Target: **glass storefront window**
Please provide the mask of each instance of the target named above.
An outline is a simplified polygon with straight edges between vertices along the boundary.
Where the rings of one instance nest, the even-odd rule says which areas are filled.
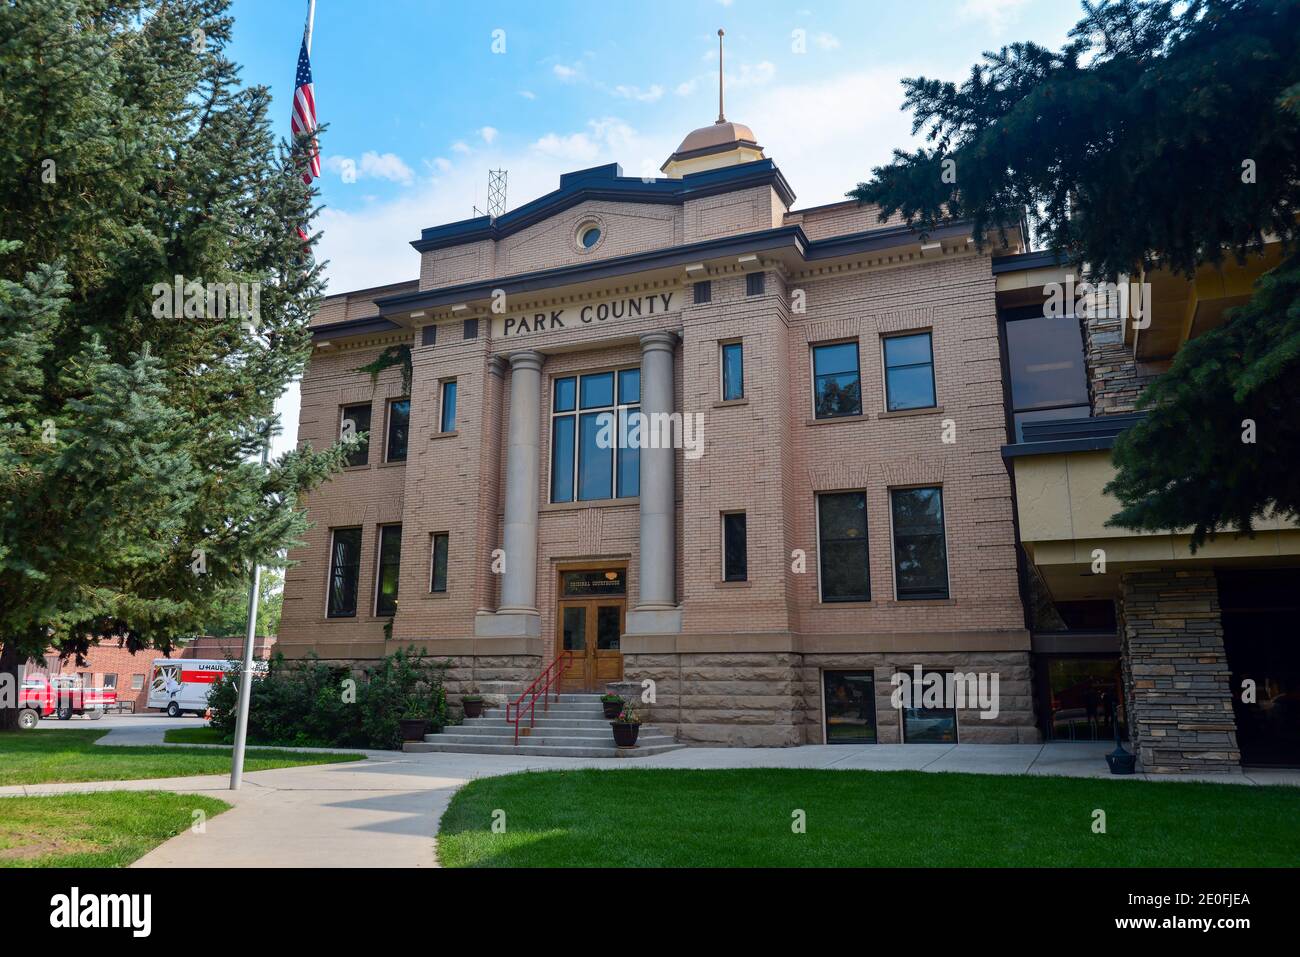
[[[823,677],[825,712],[825,739],[828,744],[855,744],[876,743],[876,731],[874,691],[874,676],[873,672],[825,671]]]
[[[1087,741],[1110,740],[1114,739],[1114,726],[1111,722],[1111,705],[1116,706],[1122,737],[1125,729],[1123,699],[1121,691],[1119,658],[1049,658],[1046,662],[1048,701],[1047,732],[1051,740],[1082,740]]]

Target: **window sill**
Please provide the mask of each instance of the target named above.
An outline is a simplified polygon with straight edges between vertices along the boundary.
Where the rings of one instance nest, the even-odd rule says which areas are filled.
[[[851,422],[869,421],[869,416],[864,414],[860,414],[838,416],[822,418],[811,418],[807,419],[805,424],[809,426],[819,426]]]
[[[818,605],[822,608],[827,609],[835,609],[839,608],[852,609],[856,609],[877,607],[879,603],[874,600],[827,601],[824,599],[819,599]]]
[[[748,580],[742,581],[714,581],[714,587],[718,589],[726,589],[747,588],[752,587],[752,582]]]
[[[450,597],[450,593],[446,590],[441,592],[429,592],[421,595],[421,600],[446,600]]]
[[[440,432],[432,434],[431,440],[434,440],[452,438],[458,436],[458,429],[446,432]]]
[[[712,407],[716,409],[749,405],[749,400],[746,398],[715,401]]]
[[[639,497],[629,497],[627,498],[620,498],[593,500],[584,500],[572,502],[546,503],[539,506],[539,511],[545,512],[552,511],[560,511],[584,508],[633,507],[639,507]]]
[[[380,463],[375,467],[384,468],[400,466],[404,466],[407,464],[407,460],[403,459],[401,460],[396,460]]]
[[[900,418],[907,417],[939,414],[944,412],[944,406],[939,405],[921,408],[892,411],[883,411],[877,414],[877,418],[882,419]]]
[[[952,606],[957,604],[956,600],[950,597],[948,598],[928,598],[906,599],[894,599],[884,603],[889,606]]]

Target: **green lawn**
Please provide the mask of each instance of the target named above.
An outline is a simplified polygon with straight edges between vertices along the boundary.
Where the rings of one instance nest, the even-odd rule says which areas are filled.
[[[632,866],[679,867],[702,866],[1195,866],[1199,867],[1292,866],[1300,859],[1300,788],[941,773],[768,769],[720,770],[612,769],[532,772],[472,780],[455,795],[441,822],[438,851],[443,866]],[[806,834],[791,831],[796,808],[806,813]],[[1096,809],[1105,811],[1106,834],[1092,832]],[[505,832],[492,833],[495,810],[505,811]]]
[[[169,729],[165,731],[164,738],[165,743],[188,744],[223,744],[222,735],[217,729],[205,726]]]
[[[112,792],[42,797],[0,797],[0,867],[119,867],[128,865],[159,844],[192,826],[196,809],[210,818],[228,809],[228,803],[209,797],[152,791]]]
[[[165,743],[186,744],[229,744],[218,729],[205,726],[193,726],[169,729],[164,734]],[[248,742],[250,746],[291,748],[292,747],[316,747],[327,748],[331,746],[324,743],[299,743],[288,740],[260,740]]]
[[[108,730],[50,730],[46,731],[20,731],[0,733],[0,786],[30,784],[159,778],[231,773],[230,749],[191,749],[160,746],[102,746],[94,744]],[[304,753],[253,748],[246,753],[245,767],[247,771],[358,760],[360,755],[333,753]]]

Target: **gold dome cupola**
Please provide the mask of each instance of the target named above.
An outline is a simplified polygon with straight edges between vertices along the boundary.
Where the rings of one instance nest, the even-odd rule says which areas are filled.
[[[762,149],[756,141],[752,130],[746,125],[729,121],[725,117],[724,102],[723,43],[724,31],[719,28],[719,112],[717,120],[711,125],[694,130],[687,135],[675,151],[660,168],[669,178],[681,178],[683,175],[765,159]]]

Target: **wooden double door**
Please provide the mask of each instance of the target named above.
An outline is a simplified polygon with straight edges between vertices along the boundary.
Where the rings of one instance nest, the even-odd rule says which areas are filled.
[[[623,674],[621,639],[625,624],[626,600],[622,592],[623,568],[597,571],[562,572],[556,615],[556,656],[571,654],[572,658],[561,679],[561,690],[570,692],[603,691],[607,682],[622,680]]]

